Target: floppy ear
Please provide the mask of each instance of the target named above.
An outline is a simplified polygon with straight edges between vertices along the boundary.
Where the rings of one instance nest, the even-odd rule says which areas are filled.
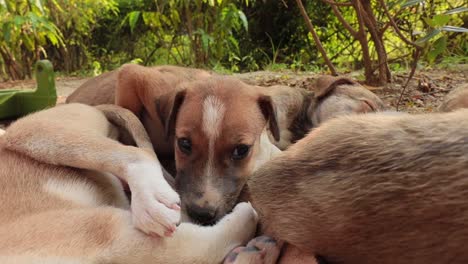
[[[165,139],[169,140],[171,134],[175,133],[175,126],[178,112],[185,98],[186,90],[178,90],[180,91],[175,91],[161,96],[155,100],[155,107],[158,114],[164,126]]]
[[[147,77],[147,69],[143,66],[132,64],[125,64],[118,70],[117,75],[116,87],[115,96],[115,104],[132,111],[135,115],[139,116],[144,106],[139,96],[142,90],[144,90],[146,84],[145,80]]]
[[[271,98],[272,97],[263,95],[258,98],[258,104],[260,108],[262,113],[267,121],[269,126],[269,128],[275,140],[278,141],[280,140],[280,132],[277,119],[276,111]]]
[[[323,77],[318,78],[315,84],[314,92],[317,100],[320,100],[330,94],[337,86],[342,85],[348,84],[349,85],[354,85],[358,83],[353,80],[345,77],[321,76]]]

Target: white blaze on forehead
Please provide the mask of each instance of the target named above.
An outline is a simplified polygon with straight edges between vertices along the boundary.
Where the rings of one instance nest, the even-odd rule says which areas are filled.
[[[214,96],[208,96],[203,103],[203,114],[202,127],[203,131],[209,139],[210,144],[214,142],[219,135],[220,131],[222,127],[222,121],[224,117],[225,107],[222,101],[218,98]]]
[[[204,196],[201,200],[207,200],[218,199],[218,195],[216,189],[214,187],[210,178],[215,175],[214,165],[214,155],[215,157],[214,149],[215,143],[221,132],[222,128],[222,124],[224,117],[225,111],[225,107],[222,101],[218,98],[214,96],[208,96],[203,103],[203,107],[202,130],[206,136],[208,140],[208,157],[204,173],[205,179],[205,185]]]

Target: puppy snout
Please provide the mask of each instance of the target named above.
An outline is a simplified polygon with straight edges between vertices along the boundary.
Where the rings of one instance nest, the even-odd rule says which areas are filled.
[[[187,212],[190,218],[196,222],[202,225],[211,225],[215,223],[216,219],[216,215],[217,211],[215,207],[208,206],[204,207],[201,207],[195,204],[191,205],[187,207]]]

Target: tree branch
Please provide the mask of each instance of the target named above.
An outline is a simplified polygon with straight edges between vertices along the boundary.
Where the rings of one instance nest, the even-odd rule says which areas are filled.
[[[414,58],[411,71],[409,76],[404,86],[403,87],[402,91],[396,105],[396,111],[400,110],[399,109],[399,106],[403,96],[410,81],[413,77],[415,73],[417,67],[417,63],[420,57],[420,54],[421,50],[416,48]]]
[[[379,2],[382,7],[384,11],[384,12],[388,18],[390,24],[402,41],[403,41],[407,44],[413,46],[418,49],[421,49],[421,47],[412,41],[406,38],[402,33],[395,22],[393,18],[389,12],[387,5],[386,5],[384,0],[379,0]]]
[[[341,24],[349,31],[352,36],[356,38],[358,37],[358,33],[344,18],[342,14],[339,10],[337,6],[333,5],[331,5],[332,9],[334,13],[337,17]],[[328,3],[324,0],[321,0],[326,3]]]
[[[336,70],[333,64],[328,57],[326,52],[317,34],[309,17],[306,12],[301,0],[296,0],[297,4],[302,15],[305,21],[308,28],[311,33],[319,51],[325,61],[333,76],[337,76],[338,75]]]
[[[340,3],[330,0],[322,0],[322,1],[331,5],[338,6],[352,6],[352,3],[350,2]]]

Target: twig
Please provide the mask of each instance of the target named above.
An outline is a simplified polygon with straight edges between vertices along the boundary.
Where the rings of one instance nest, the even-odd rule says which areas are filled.
[[[399,106],[403,96],[410,81],[413,77],[415,73],[417,67],[417,63],[419,59],[420,55],[420,49],[416,49],[415,52],[414,59],[411,71],[409,76],[403,88],[396,105],[396,111],[400,110],[399,109]]]
[[[301,0],[296,0],[297,4],[304,19],[311,33],[319,51],[325,61],[333,76],[337,76],[338,75],[336,70],[334,66],[328,57],[324,48],[317,34],[309,17],[306,12]]]
[[[353,37],[358,38],[358,32],[346,21],[336,5],[331,4],[332,9],[334,13],[337,17],[340,22],[350,33]],[[321,0],[325,3],[329,3],[324,0]]]
[[[384,0],[379,0],[380,4],[389,20],[390,24],[394,29],[396,33],[400,38],[402,40],[407,44],[413,46],[417,49],[421,49],[421,46],[418,45],[412,41],[406,38],[402,33],[395,22],[388,9],[387,5],[386,5]]]
[[[338,6],[352,6],[352,3],[350,2],[341,3],[329,0],[322,0],[322,1],[331,5]]]

